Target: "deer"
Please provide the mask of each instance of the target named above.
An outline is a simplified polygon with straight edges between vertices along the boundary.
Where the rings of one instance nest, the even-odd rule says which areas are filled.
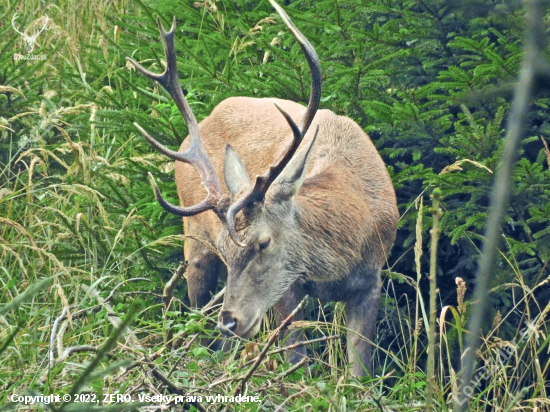
[[[357,376],[372,375],[372,341],[375,334],[381,291],[381,272],[395,238],[398,216],[395,191],[387,168],[368,135],[351,119],[320,108],[322,78],[319,59],[312,45],[275,1],[269,1],[301,47],[310,69],[311,89],[307,108],[293,101],[271,98],[231,97],[219,103],[205,119],[198,123],[185,97],[178,79],[174,40],[176,21],[174,17],[170,31],[166,32],[159,18],[158,25],[166,57],[166,69],[160,75],[149,71],[132,59],[127,58],[139,72],[163,86],[175,102],[188,127],[188,136],[177,151],[166,148],[135,122],[134,125],[156,150],[175,161],[175,179],[180,205],[175,205],[164,199],[151,174],[149,176],[157,201],[169,212],[182,217],[185,234],[203,241],[185,240],[184,254],[189,263],[187,270],[188,295],[192,306],[201,307],[210,300],[220,280],[227,284],[217,326],[223,335],[250,339],[259,332],[264,315],[273,307],[277,323],[285,319],[307,295],[326,301],[344,302],[347,328],[347,351],[351,374]],[[303,347],[291,356],[291,362],[298,362],[306,353]],[[294,321],[303,319],[302,312],[295,314]]]
[[[15,26],[15,22],[17,18],[18,12],[16,12],[12,18],[12,26],[16,32],[22,36],[25,43],[25,47],[28,55],[33,52],[36,41],[39,35],[43,32],[46,27],[49,20],[48,16],[45,14],[45,20],[44,24],[41,29],[37,31],[35,30],[32,35],[28,35],[26,30],[23,32],[19,31]]]

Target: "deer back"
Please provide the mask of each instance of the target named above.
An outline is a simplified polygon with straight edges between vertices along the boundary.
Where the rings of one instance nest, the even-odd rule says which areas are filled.
[[[296,239],[316,239],[317,247],[308,244],[300,246],[310,251],[319,249],[319,258],[316,265],[320,274],[330,266],[349,266],[362,260],[365,254],[369,255],[374,266],[383,265],[388,250],[394,240],[397,215],[395,192],[385,166],[369,137],[349,118],[336,115],[328,110],[319,110],[301,146],[305,146],[311,139],[318,124],[319,132],[308,163],[306,179],[296,196],[296,201],[303,216],[303,225],[293,230],[308,232],[297,234]],[[224,152],[226,144],[230,144],[237,152],[251,177],[263,173],[292,138],[287,122],[275,107],[275,102],[297,122],[301,119],[306,107],[291,101],[269,98],[232,97],[223,101],[199,124],[205,150],[211,160],[218,175],[223,175]],[[191,165],[181,162],[176,162],[175,177],[181,204],[185,206],[196,204],[206,195],[200,176]],[[222,225],[212,210],[199,215],[183,218],[187,221],[196,220],[206,240],[215,245]],[[186,150],[190,144],[186,139],[181,146],[180,151]],[[266,202],[275,201],[269,189]],[[227,186],[222,182],[224,194],[230,196]],[[308,259],[305,253],[303,259]]]

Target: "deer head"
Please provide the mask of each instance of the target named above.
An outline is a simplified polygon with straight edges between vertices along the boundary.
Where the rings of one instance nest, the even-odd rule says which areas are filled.
[[[25,47],[28,55],[34,50],[35,43],[38,36],[45,29],[49,19],[47,15],[45,15],[45,21],[43,27],[38,31],[33,31],[33,34],[29,36],[26,29],[24,32],[20,32],[15,25],[15,21],[17,18],[18,12],[16,12],[12,18],[12,26],[16,32],[22,36],[25,43]]]

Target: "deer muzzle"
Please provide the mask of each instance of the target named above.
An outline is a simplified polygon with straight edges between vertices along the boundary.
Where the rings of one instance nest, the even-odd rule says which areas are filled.
[[[246,319],[242,316],[238,316],[234,311],[228,310],[222,310],[219,315],[218,322],[216,329],[220,331],[224,335],[228,337],[238,336],[246,339],[252,337],[258,333],[261,323],[262,316],[255,316],[250,319]]]

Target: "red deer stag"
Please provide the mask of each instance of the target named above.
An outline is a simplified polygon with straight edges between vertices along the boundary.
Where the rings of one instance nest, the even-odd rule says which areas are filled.
[[[374,335],[381,290],[380,273],[395,237],[398,214],[394,189],[384,163],[369,138],[356,123],[329,110],[318,110],[321,92],[321,77],[319,60],[312,46],[278,4],[270,1],[302,48],[310,68],[312,80],[311,94],[307,108],[295,102],[271,98],[234,97],[222,101],[199,125],[184,96],[178,78],[174,44],[175,20],[168,34],[158,23],[166,54],[167,68],[162,74],[152,73],[130,59],[139,72],[161,84],[171,95],[188,125],[189,135],[177,152],[164,147],[136,123],[137,128],[157,150],[176,161],[175,178],[181,206],[172,205],[163,198],[152,179],[156,198],[167,211],[183,217],[185,232],[217,247],[227,264],[227,269],[213,250],[202,242],[187,240],[183,251],[190,263],[187,274],[189,295],[192,305],[201,306],[208,302],[220,279],[226,281],[226,291],[217,326],[225,334],[249,338],[258,333],[264,313],[274,305],[277,319],[284,319],[307,294],[324,300],[345,302],[348,331],[348,354],[354,376],[371,370],[371,340]],[[225,185],[219,178],[223,173]]]

